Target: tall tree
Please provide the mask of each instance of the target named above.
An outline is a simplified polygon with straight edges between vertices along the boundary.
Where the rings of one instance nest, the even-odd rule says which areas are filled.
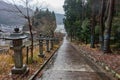
[[[104,52],[107,53],[111,52],[110,45],[110,44],[111,30],[113,17],[114,9],[115,4],[115,0],[108,0],[108,6],[109,4],[108,10],[108,14],[107,19],[105,23],[105,27],[104,38]]]
[[[105,26],[104,23],[104,19],[105,7],[105,0],[102,0],[101,3],[100,16],[100,38],[101,50],[103,50],[104,44],[104,30]]]
[[[95,0],[92,0],[91,2],[92,8],[91,6],[92,11],[91,18],[91,27],[90,25],[91,29],[91,46],[89,47],[94,48],[95,48],[95,28],[96,22],[95,18],[96,16],[95,12],[96,8],[95,10],[97,4],[96,4]]]

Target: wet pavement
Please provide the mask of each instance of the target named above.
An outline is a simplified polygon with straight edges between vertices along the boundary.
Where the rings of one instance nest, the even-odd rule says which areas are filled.
[[[45,68],[44,68],[42,72],[44,73],[42,74],[41,78],[37,78],[36,80],[113,80],[111,79],[107,76],[106,77],[105,73],[96,68],[95,65],[94,65],[87,60],[71,45],[69,41],[65,40],[67,39],[65,37],[62,45],[58,51],[56,52],[54,56]]]

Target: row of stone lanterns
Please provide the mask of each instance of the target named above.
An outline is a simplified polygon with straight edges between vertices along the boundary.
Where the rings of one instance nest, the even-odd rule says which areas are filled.
[[[13,32],[9,37],[5,37],[6,40],[12,40],[13,48],[12,48],[14,52],[14,62],[15,66],[13,67],[11,71],[13,75],[14,74],[22,74],[28,71],[28,69],[26,65],[24,64],[23,63],[23,59],[22,50],[23,46],[24,46],[22,42],[24,41],[22,40],[27,38],[27,36],[22,33],[24,32],[20,32],[19,28],[15,28],[14,30],[14,34]],[[46,46],[47,52],[50,52],[50,48],[49,45],[50,47],[49,43],[50,45],[49,41],[51,41],[51,49],[53,49],[53,44],[54,38],[51,37],[51,38],[47,36],[46,38],[41,34],[40,33],[39,42],[39,55],[37,56],[43,57],[41,58],[45,57],[44,53],[43,52],[43,43],[44,39],[46,42]]]
[[[51,37],[51,38],[48,36],[46,36],[46,39],[40,32],[39,43],[39,53],[41,53],[37,56],[43,57],[41,58],[45,57],[44,53],[43,52],[43,42],[45,39],[46,43],[46,51],[49,52],[50,52],[51,49],[52,51],[54,44],[53,45],[54,41],[53,43],[54,39],[54,38]],[[51,47],[50,45],[51,42]]]

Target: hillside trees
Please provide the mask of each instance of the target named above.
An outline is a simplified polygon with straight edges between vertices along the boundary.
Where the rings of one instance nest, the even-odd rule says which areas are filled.
[[[36,8],[36,10],[34,14],[33,20],[33,24],[34,28],[38,33],[42,33],[46,35],[50,35],[54,36],[54,32],[56,28],[56,22],[55,13],[48,10],[49,9],[43,10],[38,9],[40,8]]]
[[[65,3],[63,7],[64,7],[66,19],[65,17],[64,21],[66,30],[68,33],[69,37],[71,37],[71,42],[73,38],[77,36],[74,36],[78,33],[76,33],[77,31],[75,30],[78,30],[79,26],[80,28],[81,23],[80,19],[82,18],[82,12],[81,14],[82,10],[82,1],[80,0],[65,0]],[[76,26],[75,27],[76,24],[74,23],[77,23],[78,21],[80,25]]]

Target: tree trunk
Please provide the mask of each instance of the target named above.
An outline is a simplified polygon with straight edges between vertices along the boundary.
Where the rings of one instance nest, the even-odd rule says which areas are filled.
[[[26,0],[26,3],[27,15],[28,24],[31,37],[31,59],[33,63],[33,46],[34,48],[33,43],[33,39],[32,26],[32,21],[31,21],[29,12],[28,3],[30,1]]]
[[[114,5],[115,1],[114,0],[110,0],[108,1],[109,5],[109,6],[108,10],[109,8],[108,13],[107,19],[105,25],[104,39],[104,52],[107,53],[111,52],[110,45],[110,40],[111,32],[112,22],[114,9]]]
[[[96,8],[95,4],[96,5],[94,1],[94,0],[92,2],[92,16],[91,20],[92,18],[91,23],[91,43],[90,47],[93,48],[95,48],[95,24],[96,26],[95,20],[96,22],[95,18],[96,14],[95,16],[95,6]]]
[[[70,32],[71,43],[73,40],[73,32],[71,27]]]
[[[31,21],[29,17],[28,16],[28,21],[29,29],[31,37],[31,59],[33,62],[33,47],[34,47],[33,43],[33,39],[32,26]]]
[[[91,31],[91,46],[89,47],[94,48],[95,48],[95,15],[92,16],[92,20]]]
[[[72,43],[72,32],[70,32],[70,37]]]
[[[102,0],[100,13],[100,38],[101,50],[103,50],[104,44],[104,26],[105,28],[104,22],[104,18],[105,6],[105,0]]]

